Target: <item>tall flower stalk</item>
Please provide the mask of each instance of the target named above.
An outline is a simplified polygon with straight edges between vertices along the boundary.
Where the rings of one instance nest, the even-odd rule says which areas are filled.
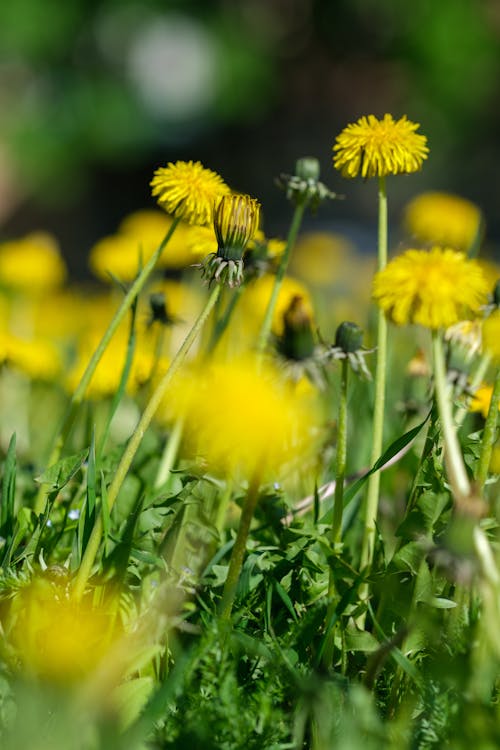
[[[361,117],[358,121],[347,126],[337,137],[334,147],[334,166],[345,177],[354,178],[359,175],[365,178],[378,177],[378,272],[383,271],[387,262],[387,201],[385,176],[419,171],[428,153],[425,136],[416,133],[419,125],[408,120],[405,116],[396,122],[390,114],[386,114],[380,121],[373,115]],[[379,311],[377,322],[377,360],[375,378],[375,396],[373,418],[371,460],[372,466],[382,453],[385,395],[387,344],[387,326],[383,312]],[[380,472],[374,472],[369,479],[365,510],[364,530],[361,555],[361,568],[370,568],[373,558],[379,498]],[[366,596],[367,591],[362,591],[362,596]]]
[[[387,323],[383,311],[378,309],[377,318],[377,336],[376,340],[377,356],[374,385],[374,405],[372,429],[372,447],[370,461],[372,467],[382,453],[385,404],[387,353]],[[361,568],[370,567],[373,559],[379,499],[380,481],[380,471],[371,474],[369,479],[366,500],[364,530],[361,554]],[[378,224],[378,271],[383,270],[387,263],[388,234],[387,229],[387,201],[385,177],[379,176],[379,182],[378,199],[379,203]]]
[[[278,183],[286,192],[287,198],[294,203],[295,207],[287,238],[285,250],[280,260],[270,298],[266,310],[257,342],[257,350],[261,356],[268,343],[277,302],[282,285],[287,272],[292,250],[295,244],[303,219],[307,205],[315,211],[322,201],[338,197],[319,181],[320,171],[319,161],[311,156],[297,160],[294,175],[281,174]]]

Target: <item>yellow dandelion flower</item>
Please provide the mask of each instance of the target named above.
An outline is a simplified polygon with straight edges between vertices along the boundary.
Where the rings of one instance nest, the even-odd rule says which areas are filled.
[[[415,238],[421,242],[453,247],[459,250],[467,251],[477,236],[481,226],[482,218],[481,211],[474,203],[457,195],[441,192],[427,192],[418,195],[407,204],[404,214],[404,223],[406,228]]]
[[[203,167],[200,162],[190,162],[178,161],[156,170],[150,184],[152,188],[152,195],[156,197],[160,206],[169,214],[190,224],[196,224],[205,225],[211,223],[215,205],[220,197],[230,192],[229,188],[218,174]]]
[[[475,392],[469,406],[469,411],[474,412],[480,412],[485,419],[487,417],[493,392],[493,386],[483,383]],[[500,410],[500,404],[499,406],[499,412]]]
[[[290,268],[298,277],[315,286],[329,286],[334,282],[343,281],[347,282],[354,277],[356,262],[353,245],[346,237],[329,232],[316,231],[304,233],[300,236],[295,247]]]
[[[375,275],[373,286],[373,298],[391,321],[398,325],[417,324],[433,329],[447,328],[477,312],[487,300],[488,284],[478,263],[460,252],[447,248],[434,247],[429,251],[411,249],[391,261],[386,267]]]
[[[106,657],[117,638],[114,613],[116,606],[92,606],[88,603],[78,603],[72,600],[61,586],[55,586],[50,580],[39,577],[17,595],[10,606],[8,617],[8,638],[18,653],[22,668],[28,674],[56,684],[72,684],[91,674]]]
[[[482,335],[483,349],[490,354],[497,363],[500,362],[500,310],[496,310],[484,320],[482,328]]]
[[[241,300],[239,314],[243,319],[238,318],[238,327],[242,330],[246,330],[253,335],[260,329],[273,289],[275,277],[271,274],[267,274],[250,282]],[[280,336],[283,332],[283,317],[293,298],[297,296],[301,297],[309,314],[313,318],[313,308],[309,291],[304,284],[290,276],[286,276],[280,289],[272,320],[272,332]]]
[[[284,466],[300,458],[302,467],[307,462],[313,442],[312,438],[318,419],[310,393],[303,396],[291,390],[278,371],[267,364],[259,370],[255,357],[239,357],[229,361],[222,359],[198,366],[190,376],[185,370],[173,386],[169,408],[184,421],[186,440],[192,451],[207,460],[210,471],[249,478],[258,470],[264,476],[279,477]]]
[[[118,228],[118,233],[134,237],[144,250],[144,251],[151,255],[161,243],[170,228],[173,220],[163,212],[155,209],[146,209],[136,211],[126,216],[121,222]]]
[[[27,375],[30,379],[48,382],[54,381],[62,370],[62,361],[60,353],[52,341],[46,339],[38,338],[30,340],[23,339],[5,332],[0,332],[0,362],[5,364]]]
[[[36,232],[19,239],[6,242],[0,245],[0,285],[16,291],[31,294],[41,294],[53,290],[62,284],[66,278],[66,266],[60,253],[57,241],[49,234],[42,232]]]
[[[135,278],[140,269],[141,264],[147,261],[151,254],[142,247],[135,237],[122,234],[116,234],[102,238],[90,249],[89,264],[91,270],[97,278],[108,283],[112,282],[113,275],[123,282],[130,282]]]
[[[118,233],[127,237],[134,238],[136,242],[136,247],[141,249],[143,259],[148,259],[157,249],[172,225],[173,219],[161,211],[151,210],[144,210],[134,212],[125,218],[119,226]],[[182,268],[192,263],[192,256],[187,244],[187,237],[191,227],[182,221],[178,225],[158,261],[158,268]]]
[[[213,225],[208,226],[193,226],[189,228],[186,237],[186,246],[190,253],[191,257],[191,263],[195,260],[201,260],[208,255],[217,253],[218,244]]]
[[[428,156],[427,138],[415,132],[420,125],[411,121],[404,116],[396,122],[390,114],[385,114],[382,120],[378,120],[374,115],[363,116],[355,123],[350,124],[337,136],[334,148],[334,166],[345,177],[353,178],[359,175],[365,178],[415,172],[421,169],[423,161]]]

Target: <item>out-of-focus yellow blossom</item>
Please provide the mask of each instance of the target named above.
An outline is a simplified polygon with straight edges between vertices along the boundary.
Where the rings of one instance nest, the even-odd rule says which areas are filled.
[[[52,235],[42,232],[34,232],[22,238],[0,244],[0,286],[19,292],[37,295],[48,292],[58,287],[65,281],[67,273],[64,261],[60,253],[58,243]]]
[[[208,255],[217,252],[218,244],[213,225],[208,226],[191,226],[186,235],[186,246],[190,253],[191,263],[204,258]]]
[[[143,248],[146,253],[150,255],[157,249],[165,237],[172,224],[172,219],[163,212],[155,209],[146,209],[136,211],[130,214],[123,219],[118,228],[118,233],[135,238],[139,246]]]
[[[391,114],[385,114],[382,120],[378,120],[374,115],[363,116],[355,123],[350,124],[337,136],[334,148],[334,166],[345,177],[353,178],[359,175],[365,178],[415,172],[421,169],[423,161],[428,156],[427,138],[415,132],[420,126],[403,117],[395,122]]]
[[[399,325],[414,323],[433,329],[446,328],[478,312],[481,306],[487,301],[488,285],[479,265],[476,261],[470,260],[464,254],[448,248],[435,247],[428,251],[411,249],[394,259],[381,271],[376,274],[373,284],[373,298],[391,321]]]
[[[415,238],[421,242],[447,246],[466,252],[472,245],[479,232],[482,221],[481,211],[474,203],[457,195],[441,192],[427,192],[418,195],[407,204],[404,214],[404,223],[407,229]]]
[[[496,363],[500,363],[500,310],[495,310],[484,320],[482,329],[483,349],[492,356]]]
[[[302,467],[306,465],[311,455],[314,431],[319,423],[315,402],[310,393],[304,394],[291,389],[280,372],[266,364],[259,369],[255,357],[244,356],[229,360],[224,359],[203,363],[179,374],[172,387],[169,409],[174,417],[183,419],[186,442],[192,452],[207,460],[209,471],[250,479],[257,471],[261,477],[279,477],[285,464],[292,463],[300,458]]]
[[[44,339],[25,340],[6,332],[0,332],[0,363],[21,371],[33,380],[54,381],[58,376],[62,368],[61,354],[52,341]]]
[[[86,398],[98,400],[114,395],[118,388],[121,378],[127,352],[128,336],[128,327],[124,326],[117,331],[105,350],[103,355],[96,368],[86,393]],[[153,366],[154,358],[152,348],[153,340],[148,341],[138,337],[126,390],[130,393],[134,393],[139,385],[150,377],[146,374]],[[90,331],[80,340],[76,359],[66,379],[66,387],[71,393],[76,388],[101,338],[101,331]]]
[[[500,474],[500,444],[498,441],[493,447],[490,463],[489,470],[490,474]]]
[[[170,215],[183,220],[190,224],[206,225],[212,221],[214,209],[219,198],[229,193],[229,188],[218,174],[206,168],[199,162],[188,161],[177,161],[155,171],[153,179],[150,184],[152,188],[152,195],[156,197],[160,206]]]
[[[56,684],[71,685],[89,676],[103,662],[117,639],[113,603],[109,606],[92,606],[88,603],[78,603],[72,600],[65,588],[39,576],[17,595],[10,606],[6,625],[7,637],[16,650],[23,671],[28,675]]]
[[[89,259],[89,266],[96,277],[108,283],[112,283],[114,277],[124,282],[130,282],[136,277],[141,268],[151,255],[140,244],[135,237],[122,234],[116,234],[102,238],[91,248]]]
[[[238,328],[245,326],[247,331],[252,335],[260,329],[274,285],[274,275],[267,274],[251,282],[242,296],[240,304],[236,311],[238,318]],[[283,281],[278,297],[272,321],[272,332],[280,336],[283,332],[283,316],[294,296],[300,296],[309,314],[313,318],[313,309],[308,289],[301,282],[288,275]]]
[[[472,412],[480,412],[485,419],[487,417],[492,396],[494,386],[486,384],[482,384],[475,392],[468,409]],[[499,406],[499,412],[500,410],[500,404]]]
[[[356,272],[355,268],[354,245],[344,237],[330,232],[309,232],[300,236],[294,250],[290,268],[293,273],[306,282],[316,286],[329,286],[334,282],[343,281],[347,284]]]

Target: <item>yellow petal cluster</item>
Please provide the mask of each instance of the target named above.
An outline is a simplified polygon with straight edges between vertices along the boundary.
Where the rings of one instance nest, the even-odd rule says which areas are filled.
[[[152,188],[152,195],[157,198],[159,205],[170,215],[183,220],[190,224],[206,225],[212,221],[214,208],[219,198],[230,192],[229,188],[218,174],[206,168],[199,162],[192,162],[178,161],[156,170],[150,184]]]
[[[423,161],[428,156],[427,138],[415,131],[420,127],[418,123],[414,123],[405,116],[395,122],[391,114],[385,114],[381,121],[373,115],[363,116],[355,123],[350,124],[337,136],[334,146],[334,166],[345,177],[353,178],[359,175],[366,178],[415,172],[421,169]]]
[[[488,284],[478,263],[462,253],[449,248],[434,247],[430,251],[411,249],[394,259],[381,271],[376,274],[373,283],[373,298],[391,321],[399,325],[418,324],[431,329],[446,328],[478,312],[480,308],[487,300]]]
[[[9,611],[9,638],[18,652],[23,670],[30,675],[58,684],[70,684],[80,680],[95,670],[110,650],[113,640],[113,607],[92,607],[87,603],[78,603],[72,600],[65,591],[40,577],[36,579],[16,597]]]
[[[302,467],[306,466],[313,442],[314,428],[319,423],[311,394],[302,395],[292,391],[280,372],[266,364],[259,369],[254,357],[246,356],[227,361],[222,358],[183,372],[174,384],[167,406],[171,415],[184,420],[186,440],[191,452],[207,460],[209,471],[249,479],[258,471],[260,478],[279,477],[285,464],[291,464],[299,459]]]
[[[411,235],[421,242],[453,247],[460,250],[467,251],[472,245],[480,230],[482,220],[481,211],[474,203],[460,196],[438,191],[419,194],[407,204],[404,214],[404,224]]]
[[[15,291],[36,295],[50,291],[62,284],[66,277],[66,267],[59,250],[58,243],[52,235],[42,232],[34,232],[22,238],[6,242],[0,245],[0,285]]]
[[[488,384],[483,383],[475,392],[468,409],[472,412],[480,412],[485,419],[487,418],[493,392],[493,386]],[[499,412],[500,410],[500,404],[499,406]]]

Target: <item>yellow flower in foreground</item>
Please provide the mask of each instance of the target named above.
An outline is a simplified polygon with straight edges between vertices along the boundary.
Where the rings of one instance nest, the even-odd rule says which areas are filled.
[[[373,298],[391,321],[399,325],[419,324],[432,329],[446,328],[478,312],[481,306],[487,302],[488,284],[477,261],[468,259],[464,254],[448,248],[433,247],[430,251],[410,249],[390,262],[384,269],[376,274],[373,283]]]
[[[115,620],[112,608],[92,607],[87,603],[75,603],[61,586],[56,586],[48,580],[40,578],[35,580],[13,600],[9,610],[8,636],[18,653],[22,667],[29,674],[55,683],[72,684],[91,674],[108,654],[116,636],[113,627]]]
[[[176,418],[184,418],[186,440],[193,452],[206,459],[209,471],[251,478],[258,471],[262,477],[279,477],[284,466],[300,459],[301,467],[305,466],[311,454],[313,431],[318,422],[314,402],[310,394],[302,395],[292,391],[277,370],[267,365],[258,370],[256,359],[248,357],[239,357],[229,361],[223,360],[201,365],[190,374],[186,370],[176,379],[167,407]]]
[[[66,267],[55,239],[49,234],[42,232],[35,232],[20,239],[9,241],[0,245],[0,286],[4,286],[17,291],[36,294],[47,292],[61,285],[66,277]]]
[[[199,162],[187,161],[177,161],[155,171],[153,179],[150,184],[152,188],[152,195],[156,197],[160,206],[170,215],[184,220],[190,224],[198,224],[205,225],[211,222],[215,205],[220,197],[230,192],[228,187],[217,173],[207,169]]]
[[[489,353],[498,364],[500,361],[500,310],[496,310],[484,320],[482,330],[482,338],[484,351]]]
[[[480,412],[485,419],[487,418],[493,391],[493,385],[482,384],[475,392],[468,409],[472,412]],[[499,412],[500,410],[500,404],[499,406]]]
[[[479,231],[482,219],[480,209],[473,203],[459,196],[442,192],[427,192],[418,195],[406,205],[404,217],[404,222],[408,231],[421,242],[449,246],[465,251],[470,248]]]
[[[337,136],[334,148],[334,166],[345,177],[353,178],[359,175],[365,178],[415,172],[421,169],[423,161],[428,155],[427,138],[415,132],[420,125],[412,122],[404,116],[396,122],[390,114],[385,114],[382,120],[378,120],[374,115],[363,116],[355,123],[350,124]]]

